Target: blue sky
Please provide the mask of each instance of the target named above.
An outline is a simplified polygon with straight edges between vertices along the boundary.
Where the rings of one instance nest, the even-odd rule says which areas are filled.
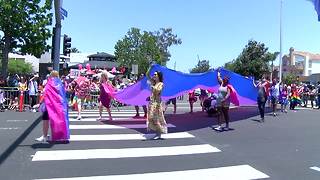
[[[188,0],[75,0],[64,0],[63,6],[68,12],[68,17],[63,21],[62,28],[62,34],[67,34],[72,37],[72,46],[77,48],[82,52],[106,52],[114,55],[114,46],[117,41],[122,38],[131,27],[136,27],[148,31],[155,31],[162,27],[171,27],[176,34],[182,39],[182,44],[177,46],[172,46],[170,50],[172,57],[167,67],[172,68],[176,60],[177,70],[186,72],[197,64],[197,55],[202,59],[209,59],[211,67],[217,67],[237,57],[250,39],[253,39],[264,43],[272,52],[279,51],[279,24],[280,0]],[[294,47],[296,50],[320,53],[320,22],[317,21],[317,15],[312,4],[306,0],[283,0],[283,52],[287,55],[289,47]]]

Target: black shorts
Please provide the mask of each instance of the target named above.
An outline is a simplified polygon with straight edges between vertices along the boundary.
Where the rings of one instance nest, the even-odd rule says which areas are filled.
[[[169,105],[171,103],[174,105],[176,105],[176,98],[171,98],[173,99],[168,99],[170,100],[166,102],[166,105]]]
[[[271,97],[271,103],[273,104],[277,104],[277,98],[272,96]]]
[[[42,119],[43,120],[49,120],[49,118],[48,111],[44,111],[46,112],[43,112]]]

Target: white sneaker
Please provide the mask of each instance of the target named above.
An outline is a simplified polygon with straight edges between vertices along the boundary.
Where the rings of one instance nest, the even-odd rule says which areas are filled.
[[[220,131],[223,129],[221,128],[223,127],[219,126],[213,129],[216,129],[214,130]]]
[[[43,136],[40,137],[35,139],[36,141],[41,142],[46,142],[47,140],[47,138]]]
[[[77,120],[81,120],[82,118],[83,117],[79,116],[78,115]]]

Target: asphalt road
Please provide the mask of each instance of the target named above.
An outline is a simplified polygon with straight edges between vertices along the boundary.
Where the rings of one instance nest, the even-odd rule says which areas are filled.
[[[230,131],[217,132],[210,127],[216,125],[216,119],[208,116],[203,112],[199,112],[200,108],[197,104],[197,112],[190,115],[187,102],[178,102],[178,114],[172,114],[172,107],[167,108],[166,119],[169,126],[169,134],[165,135],[163,140],[145,140],[143,134],[148,133],[144,127],[145,123],[144,119],[131,119],[134,113],[132,108],[123,108],[120,112],[114,111],[114,122],[99,122],[95,120],[97,113],[89,110],[83,114],[84,119],[80,121],[72,120],[76,113],[70,113],[71,140],[69,144],[36,143],[33,139],[41,135],[41,123],[25,138],[1,165],[0,170],[0,179],[42,179],[57,178],[112,179],[135,179],[166,178],[182,177],[186,179],[259,179],[300,180],[304,179],[313,180],[320,180],[320,171],[312,170],[320,166],[320,146],[317,139],[320,134],[319,110],[301,109],[295,112],[291,111],[287,114],[281,113],[275,117],[267,115],[265,123],[259,123],[257,109],[253,107],[246,107],[231,109],[230,113],[232,121]]]

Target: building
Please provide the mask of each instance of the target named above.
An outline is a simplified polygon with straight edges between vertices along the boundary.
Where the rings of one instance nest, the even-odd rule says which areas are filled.
[[[289,53],[288,55],[284,55],[282,59],[282,70],[283,76],[285,76],[290,73],[294,74],[300,77],[303,76],[309,76],[313,74],[320,73],[320,54],[315,54],[308,52],[299,51],[295,51],[293,47],[289,49]]]
[[[39,72],[39,59],[34,56],[28,54],[26,55],[22,55],[13,53],[9,53],[8,55],[9,57],[9,61],[11,60],[15,60],[22,61],[26,63],[30,63],[32,66],[32,71],[35,72]]]
[[[86,57],[89,59],[82,62],[83,63],[74,64],[76,65],[69,66],[69,68],[76,69],[78,68],[79,64],[83,65],[82,66],[82,67],[86,67],[86,64],[90,64],[91,68],[94,69],[98,69],[96,68],[103,69],[110,69],[114,67],[118,67],[119,65],[120,64],[116,62],[116,60],[115,56],[112,55],[107,53],[101,52],[97,52],[96,54],[92,54]],[[72,61],[72,59],[69,60]]]

